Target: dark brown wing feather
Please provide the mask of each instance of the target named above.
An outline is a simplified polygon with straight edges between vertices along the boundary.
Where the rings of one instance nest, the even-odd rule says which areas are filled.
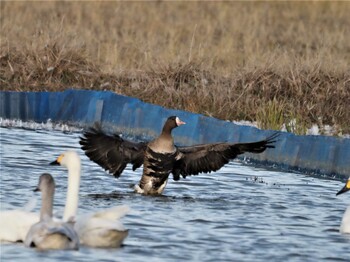
[[[266,148],[274,148],[274,144],[279,133],[275,133],[264,140],[250,143],[239,143],[235,144],[231,143],[220,143],[206,144],[183,147],[178,147],[178,149],[183,155],[174,167],[173,174],[177,179],[181,174],[184,178],[189,175],[196,175],[200,173],[207,173],[213,171],[217,171],[231,160],[237,157],[237,156],[246,152],[255,153],[260,153],[266,150]]]
[[[119,177],[128,163],[133,164],[133,171],[143,164],[144,154],[147,144],[143,142],[138,143],[122,139],[121,137],[117,135],[111,136],[104,134],[98,126],[90,129],[84,133],[79,142],[86,155],[93,161],[111,173],[116,177]]]

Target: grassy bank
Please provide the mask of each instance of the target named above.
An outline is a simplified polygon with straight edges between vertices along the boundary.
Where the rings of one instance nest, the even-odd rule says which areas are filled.
[[[349,108],[350,94],[350,19],[350,2],[224,2],[220,3],[208,2],[146,2],[52,2],[1,2],[1,23],[0,90],[35,91],[44,90],[57,91],[70,87],[111,91],[140,98],[144,101],[204,114],[227,120],[244,120],[257,121],[261,128],[280,129],[284,123],[288,129],[301,134],[313,124],[334,126],[338,134],[350,132],[350,112]]]

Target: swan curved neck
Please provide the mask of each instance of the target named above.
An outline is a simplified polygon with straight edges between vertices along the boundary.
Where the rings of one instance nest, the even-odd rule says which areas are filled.
[[[79,197],[80,177],[81,176],[80,171],[81,173],[80,167],[75,167],[73,168],[69,168],[68,171],[68,185],[66,202],[63,219],[65,221],[67,221],[72,218],[75,218],[77,214]]]
[[[53,212],[53,204],[54,192],[54,188],[49,188],[47,189],[42,191],[42,205],[40,211],[40,221],[46,220],[50,218],[52,218]]]

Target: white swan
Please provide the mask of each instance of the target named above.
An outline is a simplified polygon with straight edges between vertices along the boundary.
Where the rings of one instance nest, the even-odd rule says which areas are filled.
[[[27,211],[25,210],[16,209],[12,210],[6,210],[0,212],[0,243],[13,242],[24,242],[26,236],[31,226],[39,221],[39,214],[37,213]]]
[[[77,216],[81,170],[81,163],[79,155],[74,151],[67,151],[59,156],[56,161],[50,163],[53,165],[60,165],[66,167],[68,170],[68,186],[66,204],[63,219],[65,221],[74,220],[75,222],[74,228],[77,232],[80,240],[80,244],[86,245],[92,247],[119,247],[127,236],[128,231],[118,219],[126,215],[129,211],[129,206],[120,206],[114,207],[97,212],[84,215]]]
[[[40,176],[38,186],[34,191],[41,191],[42,195],[42,204],[40,212],[40,221],[32,225],[26,237],[24,242],[27,247],[33,247],[37,248],[41,250],[56,249],[70,249],[77,250],[79,247],[79,238],[73,227],[72,223],[60,222],[54,221],[52,216],[53,208],[53,200],[55,188],[55,183],[53,178],[49,173],[45,173]]]
[[[340,232],[343,233],[350,233],[350,206],[348,206],[343,216],[340,228]],[[338,195],[344,193],[350,190],[350,176],[346,183],[344,187],[335,195]]]

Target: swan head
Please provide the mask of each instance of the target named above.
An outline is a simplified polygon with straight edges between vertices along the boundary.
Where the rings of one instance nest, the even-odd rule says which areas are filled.
[[[55,185],[54,179],[51,175],[47,173],[44,173],[40,176],[39,181],[37,186],[34,190],[34,192],[43,191],[47,190],[54,191]]]
[[[63,153],[56,159],[56,160],[50,163],[50,165],[60,165],[66,167],[67,169],[80,168],[81,162],[80,158],[77,152],[75,151],[67,151]]]
[[[350,190],[350,178],[349,178],[346,183],[344,187],[339,191],[335,194],[338,195],[339,195],[344,193]]]

